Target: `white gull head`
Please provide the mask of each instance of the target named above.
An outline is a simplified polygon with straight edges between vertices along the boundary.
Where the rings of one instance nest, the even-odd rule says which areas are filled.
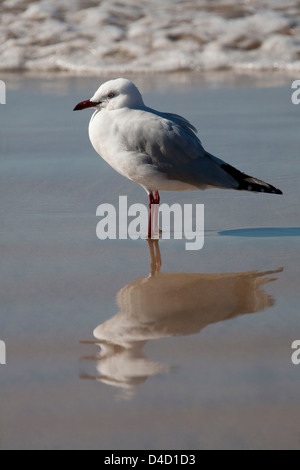
[[[74,110],[79,110],[87,108],[95,108],[99,110],[104,109],[108,111],[125,108],[136,109],[140,109],[144,108],[144,104],[142,96],[137,87],[132,82],[127,79],[121,78],[108,81],[101,85],[91,99],[80,103],[76,106]]]

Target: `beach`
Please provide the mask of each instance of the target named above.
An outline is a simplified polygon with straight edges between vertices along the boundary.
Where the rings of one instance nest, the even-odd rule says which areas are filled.
[[[95,77],[6,75],[7,105],[1,105],[1,191],[1,322],[0,339],[6,343],[6,365],[0,365],[1,395],[0,449],[201,449],[300,449],[299,367],[292,363],[292,342],[299,339],[299,257],[300,235],[299,200],[299,107],[291,103],[291,75],[239,75],[221,72],[214,75],[188,74],[127,76],[139,86],[148,106],[183,115],[196,126],[205,149],[245,172],[276,185],[283,191],[283,196],[216,190],[185,192],[162,192],[162,202],[205,205],[205,244],[201,251],[185,251],[185,240],[160,240],[161,272],[151,277],[149,248],[146,240],[99,240],[96,235],[96,209],[102,202],[117,205],[119,195],[126,195],[130,204],[147,202],[147,195],[142,189],[115,172],[96,154],[90,144],[87,131],[91,112],[71,113],[78,101],[90,98],[104,79]]]

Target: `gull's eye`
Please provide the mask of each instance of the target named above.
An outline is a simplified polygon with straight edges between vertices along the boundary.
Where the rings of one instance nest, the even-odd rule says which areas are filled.
[[[111,99],[114,97],[115,97],[115,93],[112,92],[108,94],[108,98]]]

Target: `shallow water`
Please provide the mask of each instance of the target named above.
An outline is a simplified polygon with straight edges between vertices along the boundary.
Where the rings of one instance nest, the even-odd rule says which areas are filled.
[[[0,448],[6,449],[298,449],[300,444],[299,368],[291,363],[291,343],[300,337],[299,306],[299,249],[300,245],[299,188],[299,107],[291,105],[291,80],[280,78],[280,86],[268,87],[269,79],[223,76],[222,80],[197,76],[179,76],[164,80],[136,78],[148,105],[186,116],[197,128],[206,148],[236,166],[281,188],[285,196],[260,195],[217,190],[187,193],[162,193],[163,202],[205,203],[205,246],[200,252],[185,252],[183,240],[162,240],[159,245],[162,259],[162,272],[151,277],[149,249],[146,240],[97,240],[95,208],[102,202],[117,203],[119,195],[128,195],[129,203],[146,202],[146,195],[142,189],[118,175],[97,156],[90,145],[87,134],[89,112],[71,113],[75,103],[91,96],[98,85],[97,79],[58,78],[41,79],[9,77],[7,105],[1,107],[0,239],[1,245],[1,321],[0,338],[7,346],[7,366],[0,366],[1,394]]]
[[[59,0],[2,0],[0,7],[1,22],[0,31],[0,70],[63,71],[86,74],[112,74],[162,72],[184,70],[266,70],[275,69],[300,71],[300,9],[298,0],[252,0],[248,1],[212,0],[163,0],[122,0]]]

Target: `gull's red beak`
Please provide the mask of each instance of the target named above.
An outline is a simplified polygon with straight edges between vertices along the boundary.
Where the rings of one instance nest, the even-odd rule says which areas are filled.
[[[85,100],[87,101],[83,101],[77,104],[73,110],[74,111],[82,110],[85,109],[95,107],[99,104],[101,103],[99,102],[93,102],[90,100]]]

